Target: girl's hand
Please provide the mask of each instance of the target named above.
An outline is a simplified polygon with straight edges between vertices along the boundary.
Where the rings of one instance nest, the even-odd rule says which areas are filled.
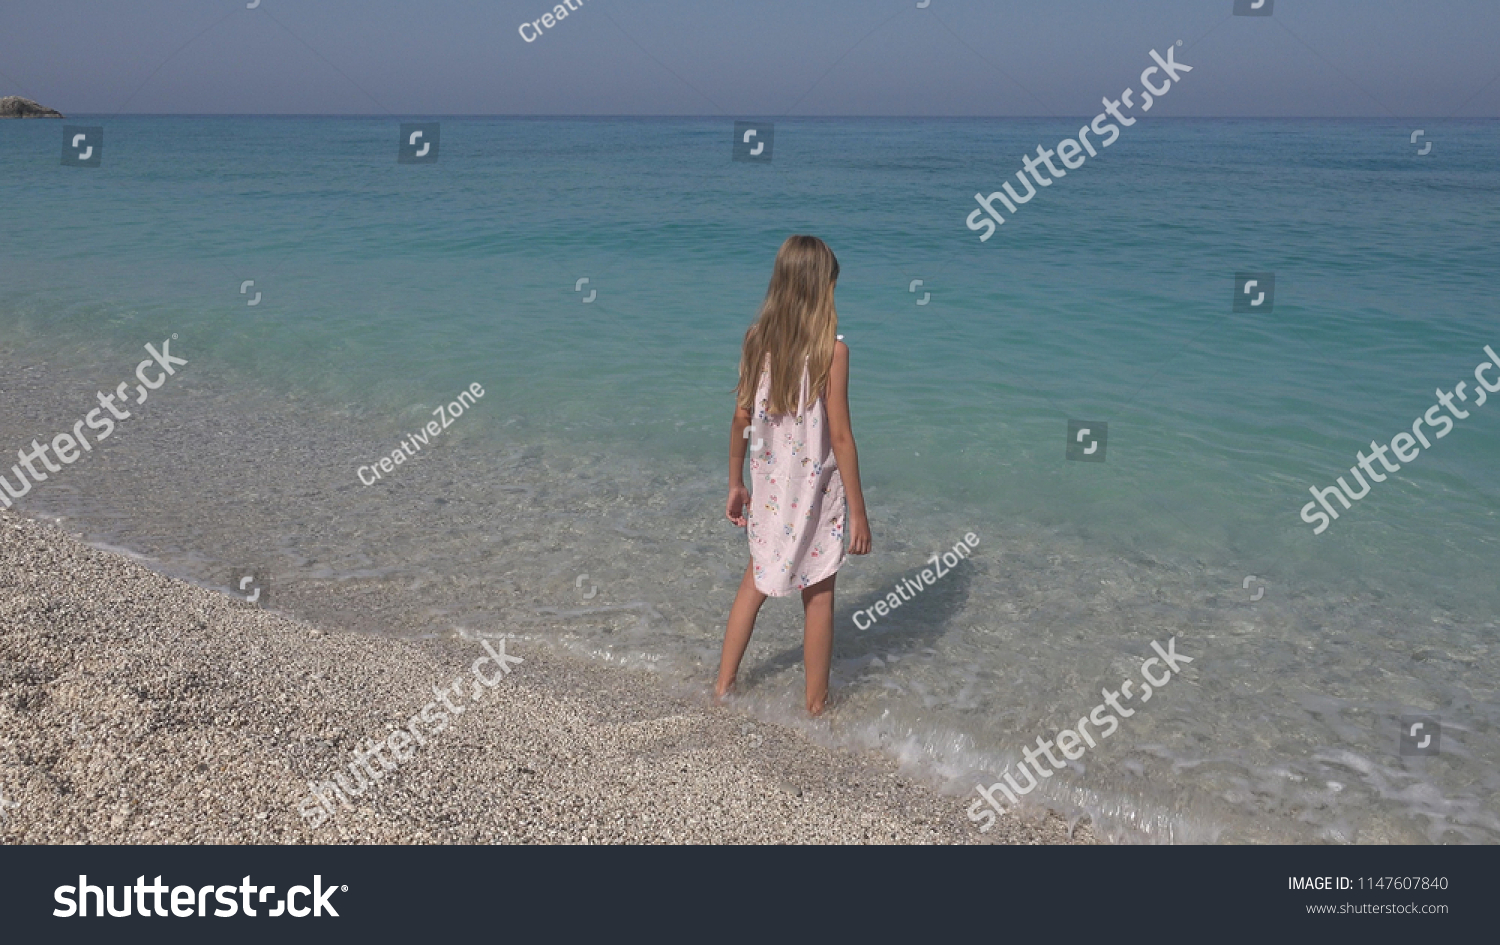
[[[870,553],[873,541],[871,531],[866,516],[850,514],[849,519],[849,553],[856,555],[864,555]]]
[[[747,523],[745,508],[750,503],[750,495],[743,483],[731,484],[726,507],[726,517],[737,527],[745,527]]]

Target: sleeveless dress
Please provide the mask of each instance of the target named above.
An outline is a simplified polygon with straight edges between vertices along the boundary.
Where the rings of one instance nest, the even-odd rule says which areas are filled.
[[[753,577],[757,589],[768,596],[781,597],[822,581],[837,572],[845,559],[844,541],[847,510],[844,488],[831,446],[823,397],[808,405],[810,376],[804,364],[796,414],[769,415],[770,370],[768,358],[757,388],[749,439],[751,462],[751,495],[747,531],[753,563]]]

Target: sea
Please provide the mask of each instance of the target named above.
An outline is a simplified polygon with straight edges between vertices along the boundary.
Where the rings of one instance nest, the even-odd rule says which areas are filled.
[[[406,637],[506,635],[511,653],[546,650],[657,678],[669,691],[707,703],[729,606],[748,558],[746,537],[724,518],[737,353],[788,234],[817,234],[839,256],[838,329],[851,349],[850,401],[875,549],[838,573],[833,702],[819,720],[802,711],[801,606],[795,596],[766,602],[732,705],[747,721],[789,724],[817,742],[882,755],[951,796],[959,817],[990,783],[1136,679],[1130,716],[1018,801],[1023,817],[1051,809],[1113,841],[1152,843],[1492,843],[1500,841],[1500,397],[1480,406],[1474,372],[1499,349],[1500,123],[1459,120],[1404,121],[1144,119],[1023,205],[985,242],[965,219],[1037,150],[1075,134],[1082,119],[776,118],[769,161],[734,160],[733,118],[259,117],[85,116],[0,123],[0,472],[10,478],[13,452],[70,431],[121,386],[129,418],[12,508],[225,595],[260,588],[257,604],[336,628]],[[1311,497],[1420,419],[1450,394],[1453,429],[1389,472],[1320,533],[1301,514]],[[853,620],[971,533],[976,550],[864,630]],[[1192,661],[1144,700],[1140,666],[1168,643]],[[406,122],[437,122],[435,160],[398,161]],[[99,129],[98,166],[69,164],[64,125]],[[377,480],[366,470],[432,421],[441,432]],[[146,344],[186,362],[146,394],[135,379],[161,377]]]

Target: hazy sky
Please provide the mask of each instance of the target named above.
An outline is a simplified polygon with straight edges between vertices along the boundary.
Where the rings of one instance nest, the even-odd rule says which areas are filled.
[[[1161,105],[1161,115],[1500,117],[1500,4],[1492,0],[1275,0],[1271,17],[1233,17],[1233,0],[931,0],[924,10],[912,0],[591,0],[529,44],[517,28],[553,8],[542,0],[257,0],[133,0],[22,0],[5,4],[0,43],[0,94],[22,94],[70,114],[179,113],[710,115],[754,117],[817,115],[1083,115],[1098,112],[1101,97],[1138,84],[1152,50],[1183,40],[1176,57],[1195,68]]]

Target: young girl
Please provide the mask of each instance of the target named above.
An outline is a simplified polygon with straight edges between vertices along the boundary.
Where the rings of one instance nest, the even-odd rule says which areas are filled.
[[[760,608],[767,596],[786,596],[800,589],[805,613],[804,655],[807,711],[821,714],[827,698],[832,648],[835,576],[844,559],[846,531],[849,553],[866,555],[873,545],[861,489],[847,400],[849,351],[838,338],[834,293],[840,265],[826,244],[813,236],[790,236],[781,246],[757,321],[744,335],[736,408],[731,427],[729,487],[726,515],[736,526],[747,527],[751,556],[729,616],[715,693],[722,700],[733,684]],[[748,492],[742,475],[748,445],[751,452],[751,486]]]

